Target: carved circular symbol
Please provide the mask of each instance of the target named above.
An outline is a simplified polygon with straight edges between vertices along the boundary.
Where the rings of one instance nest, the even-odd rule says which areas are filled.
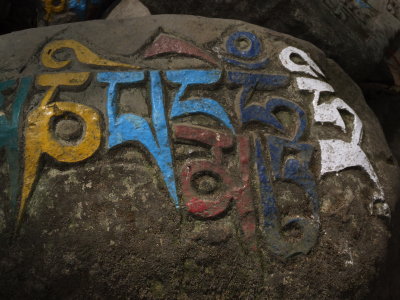
[[[57,139],[64,141],[73,143],[78,141],[83,135],[84,127],[82,123],[79,118],[71,114],[67,114],[57,118],[53,121],[54,127],[54,133]]]
[[[199,172],[193,175],[191,182],[193,189],[199,194],[211,194],[218,190],[220,188],[220,184],[221,180],[220,176],[216,173],[208,171],[202,171],[204,172]]]
[[[184,198],[187,200],[186,205],[188,207],[188,211],[195,215],[202,217],[211,217],[219,215],[227,209],[233,196],[232,192],[230,189],[233,185],[232,179],[223,168],[219,167],[208,161],[200,160],[185,165],[182,170],[182,177],[184,180],[182,183],[182,187]],[[221,191],[221,194],[217,196],[209,194],[216,192],[214,191]]]
[[[230,36],[227,42],[226,46],[229,53],[238,57],[245,58],[254,58],[258,56],[260,52],[261,44],[258,38],[253,34],[249,32],[236,32]]]

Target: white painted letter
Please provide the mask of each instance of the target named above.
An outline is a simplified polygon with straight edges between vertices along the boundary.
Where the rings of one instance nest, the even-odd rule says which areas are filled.
[[[292,72],[300,72],[308,74],[314,77],[318,77],[318,74],[325,76],[321,70],[315,62],[303,51],[297,48],[291,46],[282,50],[279,57],[283,66],[287,69]],[[294,54],[298,55],[308,64],[298,64],[292,61],[291,56]]]
[[[384,196],[382,187],[374,170],[366,155],[360,146],[362,134],[362,123],[360,119],[353,109],[349,106],[341,99],[337,98],[329,103],[318,104],[321,92],[327,92],[334,93],[333,87],[327,83],[319,80],[303,77],[297,78],[297,84],[300,90],[306,90],[314,94],[314,98],[312,102],[314,113],[314,118],[315,122],[330,123],[339,127],[346,133],[345,122],[340,114],[339,110],[345,110],[354,116],[352,136],[350,142],[346,142],[342,140],[333,139],[325,140],[319,140],[321,152],[321,167],[320,176],[332,172],[337,172],[352,167],[360,167],[367,172],[372,181],[376,184],[378,191],[374,196],[374,200],[383,200]]]

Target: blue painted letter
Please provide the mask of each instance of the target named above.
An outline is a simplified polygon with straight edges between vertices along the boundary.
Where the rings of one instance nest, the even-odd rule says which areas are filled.
[[[260,185],[260,191],[264,214],[264,227],[271,251],[286,258],[301,253],[308,253],[316,242],[318,236],[319,224],[319,202],[316,190],[316,186],[314,178],[309,166],[313,151],[313,146],[308,144],[298,143],[304,133],[307,123],[306,113],[297,105],[289,101],[282,99],[271,99],[264,107],[257,105],[253,105],[246,107],[243,111],[243,116],[245,116],[246,122],[255,121],[262,122],[283,132],[283,127],[276,118],[272,116],[274,111],[280,108],[289,109],[297,114],[298,121],[298,125],[292,138],[286,139],[275,136],[268,136],[267,139],[268,148],[271,160],[271,174],[274,180],[280,180],[284,182],[291,182],[301,187],[305,192],[308,199],[311,203],[312,214],[313,220],[299,217],[293,218],[285,218],[282,225],[284,227],[289,227],[295,225],[302,229],[302,238],[295,242],[289,242],[285,240],[281,233],[281,223],[279,220],[279,214],[273,190],[272,183],[268,174],[260,139],[256,139],[256,160]],[[296,153],[296,158],[285,159],[285,153],[292,153]],[[278,121],[279,126],[275,126]],[[250,118],[253,114],[254,118]]]
[[[217,82],[221,76],[221,71],[217,70],[175,70],[166,72],[167,79],[175,83],[181,84],[181,86],[175,97],[169,117],[174,118],[186,115],[195,114],[205,114],[215,118],[220,121],[226,126],[234,132],[234,129],[227,114],[222,106],[216,101],[211,99],[205,98],[181,101],[188,86],[196,84],[211,84]]]
[[[258,74],[243,72],[233,72],[231,71],[227,73],[228,78],[228,82],[232,84],[242,86],[243,88],[240,97],[239,107],[242,115],[241,118],[243,123],[248,122],[251,118],[255,118],[253,114],[257,112],[245,108],[248,101],[254,90],[255,91],[261,91],[278,89],[278,88],[286,86],[290,79],[286,76],[278,75]],[[274,119],[274,117],[270,115],[268,117],[267,115],[261,116],[260,114],[259,118],[267,118],[270,116]],[[275,121],[273,125],[279,128],[280,124]],[[267,123],[273,119],[267,119],[266,122]],[[264,112],[259,112],[262,114]]]
[[[128,141],[137,141],[143,144],[152,155],[161,171],[170,195],[173,199],[176,207],[179,208],[179,203],[176,190],[174,172],[172,164],[172,157],[163,100],[163,93],[159,71],[150,71],[152,113],[152,123],[155,133],[154,137],[151,127],[145,119],[139,116],[132,114],[124,114],[117,116],[117,84],[140,82],[144,79],[144,72],[113,72],[99,73],[97,77],[98,81],[109,83],[108,91],[107,110],[109,122],[109,137],[108,144],[109,148]]]

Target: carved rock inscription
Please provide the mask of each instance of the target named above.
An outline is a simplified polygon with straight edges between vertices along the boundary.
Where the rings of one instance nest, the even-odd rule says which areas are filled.
[[[38,201],[37,194],[43,189],[42,178],[46,172],[64,172],[93,164],[105,167],[109,158],[120,152],[127,154],[133,148],[151,168],[153,180],[143,186],[142,200],[160,207],[172,206],[175,214],[200,226],[209,226],[209,235],[217,239],[219,247],[224,247],[224,239],[231,239],[233,226],[242,251],[253,258],[260,256],[262,266],[268,261],[295,263],[316,255],[324,247],[324,236],[333,223],[324,223],[325,215],[336,214],[328,191],[322,188],[327,183],[332,189],[332,195],[342,194],[340,184],[334,183],[334,177],[347,176],[354,182],[360,181],[363,197],[362,219],[370,219],[384,227],[391,215],[389,203],[393,203],[393,189],[385,187],[388,183],[364,139],[365,120],[358,104],[354,108],[340,90],[341,86],[329,73],[326,62],[319,63],[320,57],[298,42],[291,43],[247,26],[237,25],[221,31],[221,37],[204,44],[199,44],[181,34],[163,27],[153,32],[152,37],[133,53],[135,63],[123,62],[130,59],[110,59],[108,54],[79,39],[55,38],[40,47],[38,58],[41,72],[0,81],[0,143],[3,169],[2,198],[5,213],[4,234],[10,232],[12,244],[24,239],[35,217]],[[133,203],[139,199],[126,185],[126,192],[118,190],[113,197],[122,194]],[[54,187],[54,191],[69,189],[67,180]],[[133,165],[133,179],[144,166]],[[151,189],[165,196],[146,196]],[[56,201],[69,201],[68,193]],[[91,189],[93,182],[84,185]],[[127,179],[117,175],[119,181]],[[344,242],[334,235],[340,244]],[[81,192],[85,198],[85,187]]]

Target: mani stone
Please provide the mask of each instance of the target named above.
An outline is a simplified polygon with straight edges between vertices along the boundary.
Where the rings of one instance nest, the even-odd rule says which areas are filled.
[[[0,299],[48,298],[65,299],[107,299],[114,298],[147,299],[361,299],[367,297],[385,262],[390,223],[397,217],[393,213],[399,195],[398,166],[386,143],[379,123],[365,102],[359,88],[338,66],[313,45],[290,36],[238,21],[187,16],[166,15],[124,20],[92,21],[16,32],[0,38]]]
[[[148,16],[151,14],[150,13],[146,6],[143,5],[140,1],[136,0],[123,0],[118,3],[118,5],[113,8],[109,14],[108,14],[106,19],[120,19],[136,17],[141,17]]]
[[[383,59],[384,55],[389,54],[388,46],[397,48],[398,33],[400,29],[399,10],[399,0],[309,0],[305,1],[283,0],[203,0],[200,6],[197,0],[177,0],[173,1],[151,0],[142,0],[152,14],[191,14],[212,17],[238,19],[301,38],[312,43],[324,51],[327,56],[333,59],[354,79],[358,82],[370,81],[372,76],[375,80],[390,75]]]

